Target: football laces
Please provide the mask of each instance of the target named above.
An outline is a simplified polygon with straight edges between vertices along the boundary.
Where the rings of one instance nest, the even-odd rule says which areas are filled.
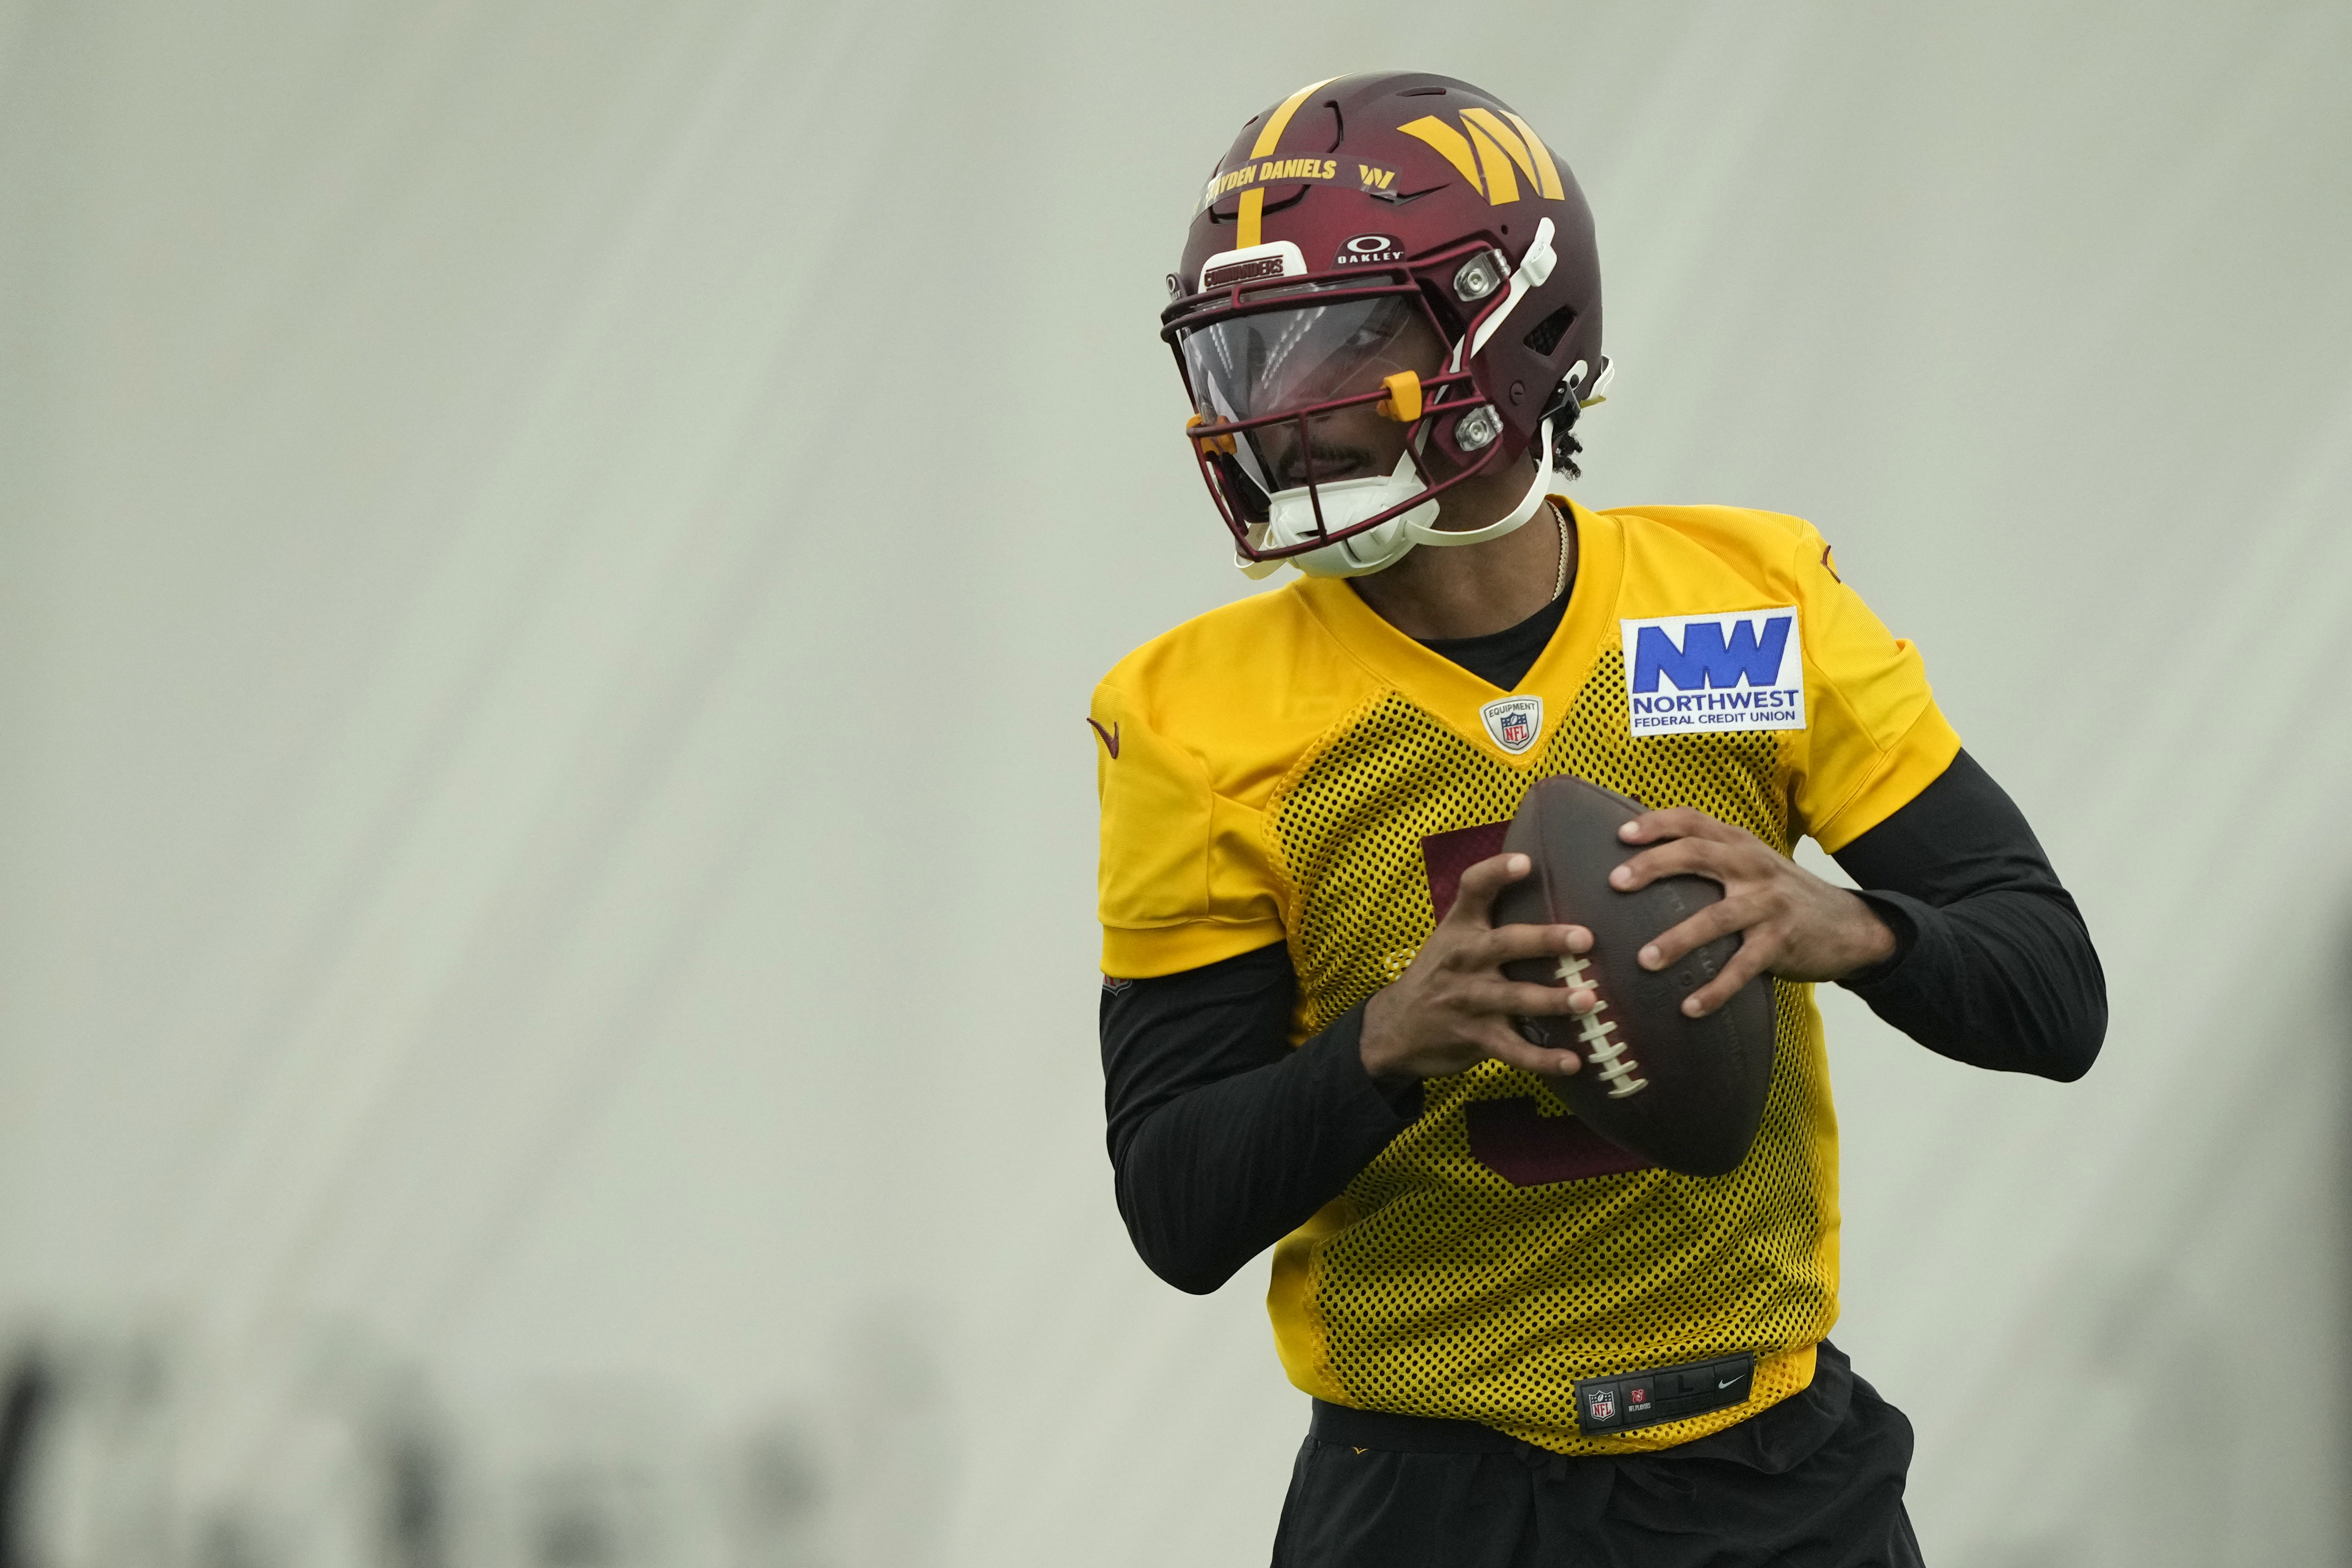
[[[1627,1099],[1648,1086],[1649,1079],[1638,1077],[1639,1062],[1628,1054],[1630,1043],[1621,1038],[1612,1039],[1617,1026],[1601,1018],[1610,1005],[1599,996],[1598,987],[1587,979],[1591,959],[1572,954],[1561,956],[1556,968],[1559,978],[1571,989],[1582,984],[1595,991],[1596,1005],[1580,1018],[1579,1042],[1587,1047],[1587,1060],[1610,1087],[1610,1098]]]

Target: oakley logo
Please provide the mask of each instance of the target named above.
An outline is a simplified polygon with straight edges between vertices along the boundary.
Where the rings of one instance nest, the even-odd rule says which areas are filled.
[[[1394,262],[1402,259],[1404,252],[1397,240],[1388,235],[1372,234],[1355,237],[1346,241],[1334,258],[1334,266],[1339,268]]]
[[[1473,188],[1486,196],[1492,205],[1507,205],[1519,200],[1521,177],[1545,200],[1563,199],[1563,185],[1550,154],[1531,126],[1516,113],[1498,114],[1481,107],[1463,110],[1460,129],[1441,116],[1428,116],[1399,127],[1401,132],[1422,141],[1444,156]]]
[[[1087,721],[1101,740],[1108,752],[1110,760],[1115,761],[1118,758],[1120,746],[1119,738],[1120,725],[1117,722],[1108,730],[1089,717]]]

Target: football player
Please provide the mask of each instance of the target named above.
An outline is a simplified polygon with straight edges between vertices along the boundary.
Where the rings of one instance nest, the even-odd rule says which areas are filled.
[[[1837,1145],[1814,984],[1838,982],[1919,1043],[1964,1063],[2069,1080],[2088,1070],[2105,1031],[2104,980],[2082,921],[2014,805],[1965,751],[1933,700],[1918,653],[1873,616],[1808,522],[1727,506],[1586,509],[1567,497],[1582,421],[1610,384],[1592,218],[1572,175],[1530,122],[1480,89],[1442,76],[1380,73],[1315,82],[1249,121],[1202,186],[1161,323],[1193,409],[1185,435],[1245,573],[1297,569],[1289,584],[1192,619],[1122,659],[1093,698],[1101,806],[1102,1046],[1117,1199],[1140,1256],[1179,1289],[1206,1293],[1270,1246],[1273,1335],[1290,1380],[1314,1400],[1274,1549],[1277,1564],[1862,1564],[1919,1561],[1902,1500],[1911,1430],[1826,1338],[1837,1317]],[[1579,1058],[1528,1043],[1510,1018],[1589,1011],[1593,993],[1512,984],[1500,963],[1590,949],[1581,927],[1494,926],[1489,903],[1528,864],[1495,851],[1532,779],[1570,772],[1642,800],[1619,886],[1695,872],[1726,895],[1639,955],[1654,970],[1727,931],[1743,938],[1735,961],[1682,1005],[1699,1016],[1769,973],[1777,1058],[1762,1131],[1731,1174],[1704,1179],[1658,1168],[1586,1132],[1543,1084]],[[1810,835],[1864,890],[1832,887],[1790,858]]]

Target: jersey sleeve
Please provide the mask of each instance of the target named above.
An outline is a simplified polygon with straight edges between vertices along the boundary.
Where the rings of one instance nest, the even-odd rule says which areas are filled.
[[[1796,826],[1832,854],[1906,805],[1949,766],[1961,742],[1935,703],[1922,658],[1914,644],[1893,636],[1856,593],[1838,579],[1830,549],[1810,523],[1801,529],[1793,567],[1803,631],[1808,710],[1807,752],[1793,790]]]
[[[1203,759],[1155,727],[1148,712],[1129,694],[1108,683],[1096,690],[1090,715],[1095,731],[1100,809],[1099,912],[1104,932],[1102,973],[1115,978],[1151,978],[1198,967],[1285,940],[1281,893],[1267,858],[1262,813],[1216,792]]]

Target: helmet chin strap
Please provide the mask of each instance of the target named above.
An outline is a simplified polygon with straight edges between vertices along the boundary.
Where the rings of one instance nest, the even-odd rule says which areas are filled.
[[[1404,531],[1417,545],[1451,546],[1476,544],[1505,536],[1531,520],[1559,479],[1552,466],[1552,420],[1549,417],[1542,419],[1536,443],[1538,464],[1535,479],[1517,507],[1502,519],[1469,531],[1442,531],[1412,517],[1406,520]],[[1510,279],[1507,296],[1470,338],[1455,346],[1453,363],[1456,370],[1479,353],[1524,297],[1547,281],[1556,262],[1551,218],[1541,219],[1534,237]]]
[[[1537,438],[1538,463],[1536,475],[1519,503],[1505,517],[1474,529],[1455,531],[1444,530],[1408,518],[1403,529],[1415,543],[1435,546],[1475,545],[1507,535],[1526,523],[1537,513],[1559,479],[1550,459],[1552,449],[1552,419],[1547,416],[1541,423]]]
[[[1535,448],[1539,455],[1536,475],[1517,505],[1507,516],[1472,530],[1450,531],[1434,526],[1438,514],[1434,503],[1426,503],[1367,532],[1360,553],[1353,538],[1291,558],[1257,562],[1237,557],[1235,564],[1250,579],[1262,579],[1289,563],[1309,576],[1352,576],[1371,574],[1393,565],[1419,543],[1444,547],[1478,544],[1506,536],[1529,521],[1558,483],[1559,476],[1550,462],[1553,420],[1548,416],[1541,422]],[[1264,523],[1250,528],[1252,544],[1262,546],[1271,532]],[[1409,461],[1401,458],[1397,474],[1380,483],[1399,483]]]

